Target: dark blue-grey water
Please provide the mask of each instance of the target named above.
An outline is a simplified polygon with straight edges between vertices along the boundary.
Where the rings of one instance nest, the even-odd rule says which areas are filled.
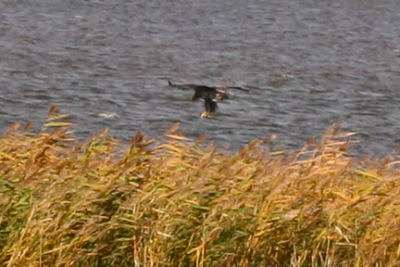
[[[28,1],[4,0],[0,3],[0,128],[3,133],[14,121],[33,122],[38,128],[42,124],[51,104],[59,104],[62,110],[73,115],[77,135],[84,137],[107,126],[115,136],[126,141],[138,130],[154,137],[162,134],[173,122],[181,121],[183,129],[190,138],[204,133],[222,145],[235,149],[255,138],[265,138],[273,134],[277,135],[276,143],[285,148],[298,148],[311,136],[320,136],[330,124],[339,123],[346,130],[358,132],[361,142],[356,149],[361,153],[388,154],[400,140],[400,5],[400,1],[350,0],[270,0],[266,1],[212,0],[196,1],[156,0],[152,1],[100,0],[36,0]],[[249,94],[238,91],[232,99],[221,103],[219,113],[215,118],[207,120],[198,118],[204,104],[190,101],[191,93],[168,88],[167,79],[179,82],[238,85],[255,87]],[[104,113],[115,117],[103,118]]]

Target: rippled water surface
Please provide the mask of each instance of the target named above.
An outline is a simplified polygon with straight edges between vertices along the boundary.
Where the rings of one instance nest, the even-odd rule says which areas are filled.
[[[78,136],[84,137],[107,126],[112,134],[127,141],[138,129],[151,136],[161,135],[172,123],[180,121],[182,129],[192,138],[204,133],[223,146],[235,149],[255,138],[265,138],[273,134],[277,134],[276,145],[287,148],[297,148],[312,136],[320,136],[330,124],[339,123],[347,130],[358,132],[361,143],[356,149],[362,153],[388,154],[399,141],[400,118],[400,5],[400,1],[346,0],[297,0],[244,1],[232,0],[177,1],[173,0],[135,1],[116,0],[24,1],[0,0],[0,128],[3,132],[16,120],[31,121],[39,128],[51,104],[59,104],[63,110],[72,114]],[[239,85],[253,88],[250,93],[237,91],[231,99],[220,104],[219,114],[214,118],[207,120],[198,118],[204,104],[190,101],[192,92],[181,91],[167,87],[167,79],[180,82]]]

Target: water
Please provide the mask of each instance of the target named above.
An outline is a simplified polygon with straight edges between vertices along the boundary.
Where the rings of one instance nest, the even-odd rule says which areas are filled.
[[[0,2],[0,130],[5,131],[14,121],[33,122],[38,128],[42,124],[51,104],[59,104],[62,110],[73,115],[77,135],[82,138],[107,126],[111,133],[123,140],[127,140],[138,130],[153,137],[161,135],[173,122],[182,122],[181,127],[189,137],[197,138],[203,132],[222,146],[235,150],[254,138],[265,138],[276,133],[275,148],[298,148],[311,136],[320,136],[332,123],[339,123],[345,130],[358,132],[361,143],[355,148],[359,153],[390,154],[399,141],[400,59],[400,1],[342,0],[337,1],[317,0],[224,1],[220,0],[190,1],[161,0],[145,1],[105,0],[71,1],[23,1],[5,0]],[[167,87],[167,79],[177,82],[250,86],[255,88],[249,93],[237,91],[231,100],[221,103],[218,116],[210,120],[199,119],[204,104],[190,101],[192,92],[181,91]]]

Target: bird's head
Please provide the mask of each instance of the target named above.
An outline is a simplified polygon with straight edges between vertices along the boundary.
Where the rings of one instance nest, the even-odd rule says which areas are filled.
[[[225,99],[228,99],[230,94],[225,90],[219,90],[218,88],[217,93],[215,97],[215,101],[217,102],[221,101]]]

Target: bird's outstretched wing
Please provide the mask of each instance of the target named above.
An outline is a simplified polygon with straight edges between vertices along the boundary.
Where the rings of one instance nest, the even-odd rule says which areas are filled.
[[[227,86],[222,88],[228,89],[232,89],[239,90],[247,92],[251,91],[250,90],[246,88],[235,86]]]
[[[211,86],[192,84],[175,84],[168,80],[168,85],[182,90],[194,90],[195,92],[192,98],[192,102],[201,98],[204,99],[204,103],[205,111],[201,115],[202,118],[208,118],[212,116],[217,110],[218,106],[217,102],[219,102],[229,97],[228,89],[234,89],[249,92],[249,89],[241,87],[235,86]]]
[[[195,90],[198,85],[192,84],[175,84],[170,81],[168,81],[168,85],[172,87],[173,87],[183,90]]]
[[[247,92],[251,91],[249,89],[241,87],[234,86],[232,87],[228,87],[228,89],[234,89],[243,91]]]
[[[191,100],[194,101],[195,101],[202,97],[203,93],[200,89],[195,89],[195,94],[193,95]]]
[[[170,81],[168,81],[169,86],[177,88],[183,90],[192,90],[196,91],[192,98],[192,101],[195,101],[201,98],[205,99],[206,98],[214,98],[217,93],[217,91],[215,87],[205,86],[206,85],[190,84],[174,84]]]

